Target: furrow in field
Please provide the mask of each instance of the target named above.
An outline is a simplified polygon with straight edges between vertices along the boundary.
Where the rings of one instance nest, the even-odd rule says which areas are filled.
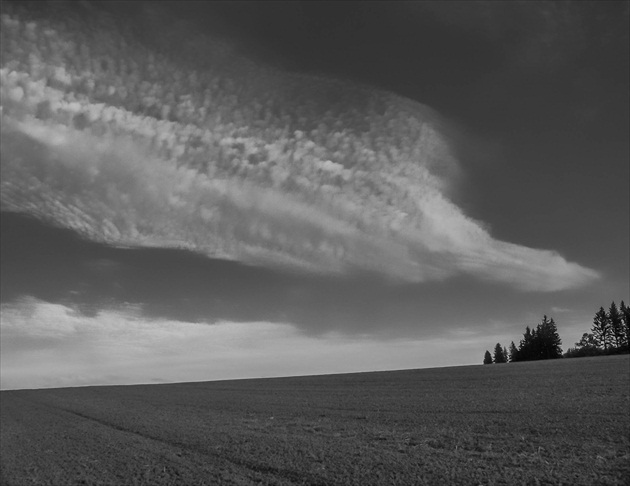
[[[3,422],[2,447],[2,484],[24,484],[22,477],[19,481],[12,471],[22,469],[28,471],[32,479],[31,484],[76,484],[85,481],[89,484],[223,484],[291,484],[303,482],[296,472],[269,467],[251,462],[226,458],[220,454],[151,436],[74,410],[20,397],[3,398],[3,419],[7,417],[7,422]],[[9,441],[22,443],[20,448],[8,447]],[[25,449],[31,452],[26,456],[22,455]],[[324,484],[317,481],[310,481],[309,484]],[[29,423],[23,423],[27,416]],[[11,452],[22,451],[20,455]]]
[[[230,463],[236,466],[269,476],[269,480],[274,484],[278,484],[278,478],[282,478],[300,484],[306,483],[313,486],[326,486],[327,483],[316,477],[309,475],[305,476],[304,474],[290,469],[286,469],[270,466],[260,462],[244,460],[227,456],[220,453],[202,449],[182,442],[169,441],[157,436],[151,435],[123,427],[111,422],[106,421],[87,415],[83,413],[59,407],[54,407],[60,410],[66,412],[86,420],[92,421],[104,426],[120,432],[137,436],[145,440],[155,442],[174,450],[176,455],[180,457],[186,452],[196,456],[205,457],[212,459],[213,463]],[[194,472],[196,468],[190,467],[190,470]]]

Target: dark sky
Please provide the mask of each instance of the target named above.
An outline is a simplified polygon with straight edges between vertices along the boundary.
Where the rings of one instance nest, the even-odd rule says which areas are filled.
[[[156,318],[214,323],[220,320],[290,322],[308,332],[317,335],[336,329],[341,321],[344,331],[351,333],[369,332],[389,336],[410,334],[428,337],[438,334],[444,320],[455,322],[462,320],[460,301],[466,302],[466,319],[482,321],[487,313],[487,298],[496,299],[494,313],[509,313],[511,300],[517,297],[530,302],[531,297],[495,284],[479,285],[466,278],[456,278],[441,284],[393,284],[373,273],[334,278],[279,271],[213,259],[180,250],[115,248],[83,239],[70,230],[49,227],[32,218],[5,212],[2,219],[2,300],[11,302],[26,294],[50,302],[62,302],[89,316],[95,316],[101,308],[126,303],[143,303],[143,314]],[[424,323],[420,328],[418,316],[423,316]]]
[[[555,317],[566,349],[589,329],[596,309],[629,298],[630,196],[628,2],[251,2],[163,2],[176,28],[227,38],[240,54],[280,70],[325,76],[396,93],[439,112],[457,168],[447,173],[448,185],[423,204],[436,213],[428,237],[418,239],[417,258],[429,277],[417,281],[389,277],[400,270],[397,243],[350,237],[319,212],[287,208],[281,193],[235,193],[222,199],[206,192],[201,182],[136,161],[122,145],[101,154],[87,138],[55,140],[54,135],[29,126],[3,127],[3,209],[1,242],[3,335],[3,387],[205,379],[476,363],[497,342],[518,341],[525,325],[536,325],[543,313]],[[194,226],[204,219],[186,219],[185,209],[226,200],[242,227],[255,226],[261,219],[299,244],[319,231],[329,236],[329,243],[392,262],[392,271],[377,272],[371,267],[340,274],[255,265],[203,254],[209,235]],[[98,236],[81,238],[72,229],[96,230],[90,221],[156,221],[155,240],[146,245],[106,244]],[[171,189],[171,179],[188,188],[181,212],[162,212],[173,201],[159,198]],[[60,228],[36,219],[42,212],[33,209],[53,188],[61,205],[42,210]],[[429,248],[442,224],[453,239],[453,250]],[[121,2],[106,7],[123,18],[138,14],[141,3]],[[199,252],[175,250],[159,238],[176,236]],[[43,356],[57,375],[40,379]],[[90,182],[90,170],[105,172],[106,184]],[[92,210],[84,220],[76,215],[83,206]],[[480,231],[488,246],[474,246]],[[110,194],[125,194],[127,207]],[[214,349],[218,361],[212,361],[205,349]],[[50,325],[47,312],[57,316],[57,324]]]
[[[628,268],[628,231],[620,230],[628,210],[629,147],[627,134],[629,130],[628,2],[354,2],[245,2],[175,3],[174,12],[240,40],[243,50],[294,71],[330,74],[387,89],[433,107],[453,121],[461,131],[458,154],[467,179],[456,199],[472,216],[491,223],[497,237],[544,247],[563,247],[563,253],[580,260],[594,256],[589,247],[566,243],[584,238],[583,234],[616,234],[616,238],[602,238],[600,259],[609,254],[607,269]],[[577,212],[582,216],[581,224],[564,225],[558,222],[572,220]]]

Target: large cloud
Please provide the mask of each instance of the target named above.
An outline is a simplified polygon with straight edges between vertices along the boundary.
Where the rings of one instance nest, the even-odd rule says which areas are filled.
[[[379,214],[380,200],[366,188],[361,205],[338,194],[335,200],[320,196],[308,202],[278,188],[263,188],[235,179],[214,179],[186,167],[179,168],[150,154],[132,143],[109,138],[98,138],[66,128],[45,126],[34,120],[12,123],[5,119],[2,130],[2,208],[30,213],[65,227],[70,227],[95,240],[123,246],[174,246],[188,248],[211,256],[267,265],[279,265],[319,272],[338,272],[353,268],[374,271],[408,281],[426,281],[466,273],[485,279],[508,283],[522,289],[548,291],[579,286],[596,277],[596,273],[575,263],[568,262],[556,252],[529,248],[495,240],[480,223],[469,218],[443,194],[438,181],[426,171],[421,179],[406,181],[399,177],[397,190],[415,191],[417,211],[413,218],[403,212]]]
[[[187,248],[217,258],[328,273],[368,270],[402,281],[425,282],[466,274],[528,290],[554,291],[579,286],[597,277],[597,272],[568,261],[554,251],[534,249],[494,239],[483,224],[466,216],[449,198],[457,165],[445,125],[436,113],[424,106],[378,91],[338,81],[291,76],[242,62],[220,72],[227,55],[215,45],[207,57],[218,61],[213,70],[199,73],[132,44],[123,51],[116,51],[121,35],[109,26],[98,33],[101,43],[84,33],[89,49],[78,52],[64,23],[42,31],[38,23],[3,16],[3,25],[12,41],[2,50],[8,67],[1,68],[2,92],[1,199],[2,209],[28,213],[63,227],[72,228],[91,239],[115,245]],[[180,96],[179,104],[160,99],[159,93],[184,87],[195,92]],[[128,55],[127,66],[111,73],[111,56]],[[177,71],[171,86],[152,83],[156,75]],[[52,51],[62,49],[56,57],[36,45],[44,39]],[[59,65],[60,54],[74,59],[70,68]],[[77,64],[86,66],[84,73],[72,72]],[[167,121],[173,108],[180,120]],[[19,60],[29,51],[27,67]],[[78,97],[73,88],[85,92]]]

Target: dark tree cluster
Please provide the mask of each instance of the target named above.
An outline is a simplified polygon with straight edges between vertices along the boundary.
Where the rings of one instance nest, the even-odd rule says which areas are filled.
[[[487,350],[484,359],[484,364],[499,363],[547,359],[556,359],[562,357],[561,341],[553,318],[549,318],[545,315],[540,323],[532,330],[528,325],[518,347],[518,349],[512,340],[509,351],[499,343],[496,344],[493,358],[489,360],[490,354]]]
[[[578,357],[628,353],[630,341],[630,309],[622,300],[618,308],[613,300],[607,312],[602,306],[595,314],[590,333],[584,333],[579,342],[575,343],[575,347],[568,350],[564,357]]]
[[[500,343],[497,343],[494,349],[494,354],[492,354],[486,350],[483,363],[485,364],[502,363],[508,363],[508,356],[506,348],[502,347]]]
[[[546,359],[556,359],[562,357],[562,350],[561,346],[562,342],[559,336],[556,325],[553,318],[549,318],[545,315],[540,323],[534,329],[530,329],[528,325],[518,348],[514,354],[510,357],[512,362]]]

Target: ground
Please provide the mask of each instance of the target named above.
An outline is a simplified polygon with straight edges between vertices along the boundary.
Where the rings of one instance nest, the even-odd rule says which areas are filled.
[[[630,473],[630,358],[622,356],[325,376],[176,384],[5,391],[0,394],[0,483],[4,485],[83,484],[97,485],[330,484],[626,484]]]

